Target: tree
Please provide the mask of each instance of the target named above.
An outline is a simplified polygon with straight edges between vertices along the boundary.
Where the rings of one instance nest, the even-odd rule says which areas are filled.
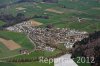
[[[54,3],[58,3],[58,0],[43,0],[43,2]]]

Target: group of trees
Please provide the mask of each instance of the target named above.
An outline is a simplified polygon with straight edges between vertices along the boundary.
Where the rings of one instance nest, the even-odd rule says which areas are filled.
[[[7,14],[1,13],[0,16],[0,21],[1,19],[4,23],[5,22],[7,23],[2,26],[0,26],[0,29],[2,29],[6,27],[8,27],[14,25],[18,23],[20,23],[24,21],[26,21],[30,19],[39,18],[45,19],[49,19],[49,16],[47,15],[35,15],[32,17],[26,17],[23,13],[19,13],[15,16],[11,15],[12,14]]]
[[[57,3],[59,1],[57,0],[40,0],[43,2],[53,3]],[[19,3],[24,2],[37,2],[37,0],[20,0],[18,1]]]
[[[43,2],[54,3],[58,3],[58,0],[43,0]]]
[[[11,3],[5,4],[0,4],[0,9],[3,8],[7,7],[8,6],[9,6],[20,3],[27,2],[39,2],[36,0],[16,0],[16,1]],[[53,3],[57,3],[59,1],[57,0],[41,0],[44,2]]]
[[[25,2],[36,2],[33,0],[19,0],[18,3]]]
[[[1,29],[15,24],[25,21],[29,20],[31,18],[25,17],[25,15],[21,13],[19,13],[15,16],[14,16],[10,14],[0,14],[0,20],[4,21],[5,23],[6,21],[6,24],[0,27]]]
[[[35,15],[32,17],[26,17],[23,13],[19,13],[15,16],[11,15],[12,14],[7,14],[1,13],[0,16],[0,21],[1,19],[4,23],[5,22],[7,23],[2,26],[0,26],[0,29],[2,29],[6,27],[8,27],[14,25],[18,23],[20,23],[24,21],[26,21],[30,19],[39,18],[45,19],[49,19],[49,15]]]
[[[92,34],[90,34],[88,38],[85,38],[81,41],[76,42],[73,47],[72,52],[72,59],[74,56],[74,58],[79,56],[90,57],[88,58],[94,57],[94,62],[96,63],[91,63],[91,66],[99,66],[100,64],[100,31],[98,31]],[[91,62],[91,59],[90,60]]]

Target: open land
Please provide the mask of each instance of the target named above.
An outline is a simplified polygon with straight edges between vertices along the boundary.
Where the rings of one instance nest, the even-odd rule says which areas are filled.
[[[0,42],[1,42],[10,50],[14,50],[20,48],[21,48],[21,46],[12,40],[6,40],[2,38],[0,38]]]
[[[42,33],[46,33],[46,30],[44,29],[43,30],[37,29],[34,27],[45,28],[48,25],[52,25],[56,28],[61,28],[59,29],[68,28],[77,31],[77,30],[80,32],[84,31],[90,33],[95,31],[99,31],[100,29],[100,2],[98,2],[91,0],[77,0],[77,2],[72,0],[59,0],[59,2],[57,3],[41,3],[42,0],[34,0],[37,2],[24,2],[13,4],[3,8],[0,8],[0,14],[10,14],[14,16],[15,16],[19,13],[25,14],[23,15],[26,17],[31,17],[31,22],[32,22],[31,26],[28,22],[30,21],[25,21],[21,23],[19,23],[9,27],[6,27],[10,29],[9,32],[6,28],[6,30],[0,30],[0,38],[3,38],[3,43],[1,40],[0,47],[0,58],[2,58],[16,55],[20,54],[19,50],[28,50],[29,52],[34,50],[34,46],[35,44],[37,42],[38,46],[41,42],[44,45],[42,49],[41,49],[41,45],[40,47],[39,45],[37,50],[43,50],[44,50],[43,52],[39,51],[37,51],[33,52],[28,55],[27,54],[14,57],[10,57],[16,59],[22,58],[20,59],[26,58],[31,59],[29,58],[40,56],[48,57],[50,56],[54,56],[60,53],[61,51],[61,49],[60,51],[58,46],[56,51],[53,46],[53,48],[46,46],[48,44],[44,44],[45,38],[49,36],[50,38],[50,32],[53,36],[53,39],[58,37],[58,39],[62,37],[58,36],[64,34],[64,32],[60,33],[60,35],[58,30],[58,32],[54,31],[54,32],[51,31],[46,34],[45,35],[47,36],[43,36],[44,34]],[[49,64],[43,64],[36,62],[28,62],[26,63],[14,63],[10,64],[10,63],[0,63],[0,66],[6,66],[6,65],[7,64],[7,66],[28,66],[28,65],[33,66],[53,66],[54,64],[55,63]],[[17,1],[15,0],[0,0],[0,4],[7,4],[12,3]],[[84,63],[85,64],[80,63],[79,66],[90,66],[90,64]],[[0,21],[0,26],[1,26],[7,23],[6,21]],[[12,51],[8,50],[8,44],[15,44],[10,46],[9,45],[9,49],[14,50]],[[65,49],[65,47],[60,45],[60,48],[60,49],[63,48]],[[55,36],[55,32],[56,33],[58,33],[59,35]],[[33,41],[35,42],[34,44],[29,39],[29,38]],[[42,37],[43,37],[43,42],[41,39],[38,39]],[[33,37],[33,36],[37,38],[36,41],[35,39]],[[35,33],[31,31],[33,31],[38,31]],[[36,35],[39,34],[40,36]],[[29,33],[30,35],[27,34]],[[14,47],[15,46],[16,44],[16,47]],[[76,58],[75,61],[77,60]],[[54,34],[52,34],[53,32]],[[13,48],[12,47],[13,45]]]

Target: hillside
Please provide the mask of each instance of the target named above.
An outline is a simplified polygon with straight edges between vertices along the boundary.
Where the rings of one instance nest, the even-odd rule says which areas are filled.
[[[91,64],[91,66],[99,66],[100,64],[100,31],[99,31],[97,32],[96,32],[92,34],[90,34],[89,38],[86,38],[79,42],[76,42],[74,46],[73,45],[72,57],[76,58],[77,57],[82,56],[80,57],[85,57],[87,60],[87,57],[91,58],[89,59]],[[91,63],[91,61],[92,61],[92,62]],[[93,64],[93,62],[94,62],[94,63]]]

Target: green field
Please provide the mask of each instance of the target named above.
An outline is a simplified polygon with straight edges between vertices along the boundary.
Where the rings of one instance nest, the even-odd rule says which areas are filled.
[[[12,32],[8,31],[0,31],[0,37],[6,39],[13,40],[19,44],[22,48],[12,51],[8,50],[4,45],[0,43],[0,50],[1,48],[0,52],[1,51],[0,56],[2,59],[4,55],[5,57],[8,56],[19,54],[19,50],[22,49],[28,49],[30,51],[34,49],[34,45],[29,41],[30,40],[26,37],[27,36],[21,33]],[[7,52],[4,52],[5,51]]]
[[[19,52],[15,51],[17,50],[11,51],[1,43],[0,44],[0,58],[11,56],[15,55]]]
[[[49,24],[54,24],[54,26],[62,28],[62,27],[66,28],[70,28],[80,30],[89,32],[93,32],[97,30],[100,30],[100,8],[99,10],[100,6],[100,3],[96,2],[92,0],[93,1],[87,0],[81,0],[77,2],[73,1],[72,2],[69,0],[58,0],[61,2],[57,3],[49,3],[51,4],[44,3],[40,3],[33,4],[35,3],[31,3],[25,2],[27,3],[21,3],[9,6],[10,7],[0,9],[0,12],[4,12],[10,14],[8,13],[15,15],[18,13],[24,13],[26,17],[28,17],[36,15],[46,15],[43,13],[47,13],[46,16],[47,14],[50,18],[49,19],[35,18],[33,19],[42,23],[44,23],[44,25]],[[45,11],[46,9],[50,9],[48,8],[52,8],[59,11],[64,12],[64,14],[59,14],[51,12]],[[78,17],[82,18],[86,18],[85,21],[84,21],[80,23],[79,23],[77,19]],[[26,8],[23,10],[16,10],[16,8],[20,8],[18,7]],[[65,8],[60,7],[63,6],[62,5],[67,7]],[[75,18],[73,19],[72,17],[74,16]],[[40,1],[41,2],[41,0],[38,0],[38,2]],[[94,9],[97,8],[99,9]],[[39,8],[40,7],[42,8]]]
[[[2,37],[6,39],[13,40],[19,44],[24,48],[31,49],[33,49],[34,46],[32,44],[27,37],[27,36],[22,33],[19,33],[7,31],[0,31],[0,37]]]
[[[21,58],[24,59],[22,58],[29,59],[39,57],[44,56],[42,57],[47,57],[54,56],[60,53],[62,51],[58,50],[56,50],[52,52],[48,51],[38,51],[32,52],[32,53],[28,55],[26,54],[27,55],[22,55],[14,57],[12,58],[19,59],[17,58]]]
[[[34,62],[30,62],[28,63],[0,63],[0,66],[54,66],[53,62],[52,64],[44,63]]]
[[[74,1],[68,0],[59,0],[59,2],[57,3],[41,3],[42,0],[33,0],[38,2],[39,3],[26,2],[14,4],[6,7],[7,8],[2,8],[0,9],[0,13],[11,14],[15,16],[16,16],[17,13],[22,13],[27,17],[33,17],[35,15],[40,15],[38,16],[44,15],[48,15],[49,17],[49,19],[37,18],[33,18],[33,20],[35,20],[42,23],[44,24],[41,26],[37,26],[40,27],[44,27],[49,24],[53,24],[55,27],[64,28],[68,28],[75,29],[81,31],[93,32],[96,31],[100,30],[100,2],[99,2],[92,0],[79,0],[76,2],[73,0]],[[19,50],[22,49],[28,49],[30,52],[34,47],[34,46],[29,40],[26,35],[22,34],[24,33],[19,33],[7,31],[3,30],[5,31],[0,31],[0,37],[11,40],[13,40],[18,43],[18,44],[22,46],[22,48],[12,51],[8,50],[1,42],[0,45],[0,58],[11,56],[19,54]],[[24,55],[13,57],[16,58],[29,58],[43,56],[47,57],[49,56],[53,56],[60,52],[61,51],[57,50],[53,52],[43,51],[36,51],[32,53],[29,55]],[[50,64],[42,64],[37,62],[33,62],[31,63],[0,63],[0,66],[53,66],[53,64],[49,65]],[[15,0],[0,0],[0,4],[7,4],[17,1]],[[44,11],[47,9],[53,9],[58,11],[63,12],[63,14],[53,13],[55,12]],[[82,63],[77,64],[80,66],[90,66],[90,64]],[[0,26],[4,25],[7,22],[4,22],[0,20]],[[82,19],[84,20],[80,22],[78,20],[78,16],[80,18],[84,18],[86,19]],[[19,7],[24,8],[26,8],[22,10],[18,10],[15,8],[21,8]],[[62,7],[64,6],[65,8]],[[75,61],[77,60],[76,58]]]

